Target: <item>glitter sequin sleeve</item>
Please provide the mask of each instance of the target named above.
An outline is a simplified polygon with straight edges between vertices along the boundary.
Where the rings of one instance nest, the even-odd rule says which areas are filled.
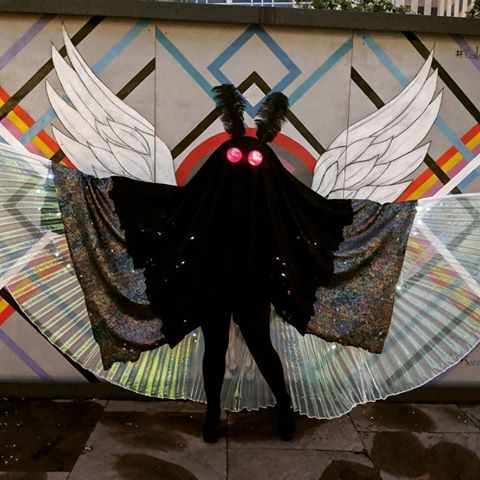
[[[394,303],[395,289],[401,270],[411,226],[415,216],[416,202],[407,202],[382,205],[374,202],[355,200],[351,202],[354,212],[354,222],[344,228],[344,239],[334,257],[334,274],[329,284],[318,288],[314,306],[315,312],[307,326],[307,332],[321,337],[326,340],[363,348],[375,353],[381,353],[389,329]]]
[[[161,321],[152,311],[146,297],[143,270],[134,268],[132,260],[126,249],[123,232],[120,227],[118,219],[114,212],[113,203],[109,197],[112,179],[98,179],[58,164],[53,164],[57,194],[72,262],[84,294],[90,320],[95,339],[100,347],[104,367],[108,369],[116,361],[136,361],[141,351],[155,348],[162,343]]]

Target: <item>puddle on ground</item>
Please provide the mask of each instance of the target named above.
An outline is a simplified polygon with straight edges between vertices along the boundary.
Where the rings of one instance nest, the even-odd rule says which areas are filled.
[[[480,479],[480,459],[477,453],[459,444],[448,442],[440,442],[429,449],[427,460],[427,468],[432,479],[437,480],[475,480]]]
[[[100,418],[100,423],[113,429],[117,439],[126,445],[136,447],[142,447],[164,451],[168,451],[182,449],[188,445],[189,437],[201,438],[203,422],[203,414],[181,413],[159,413],[151,414],[147,413],[113,412],[107,412]]]
[[[119,476],[119,480],[172,480],[197,480],[197,477],[184,467],[180,465],[170,462],[145,454],[132,454],[121,455],[113,465]]]
[[[337,460],[330,463],[323,473],[319,480],[381,480],[380,474],[376,469],[359,463],[343,460]]]
[[[406,432],[381,432],[375,435],[371,452],[371,457],[374,464],[378,469],[397,476],[412,478],[425,478],[433,480],[478,480],[480,476],[480,459],[477,453],[457,443],[442,441],[429,448],[425,447],[422,443],[414,434]]]
[[[450,405],[437,405],[436,408],[442,412],[442,416],[446,418],[451,418],[453,423],[457,424],[461,423],[465,425],[472,425],[472,422],[468,418],[458,407]]]
[[[271,440],[277,438],[276,431],[277,417],[275,407],[252,412],[247,412],[229,413],[229,422],[228,433],[229,437],[237,441],[250,442]],[[324,420],[312,419],[295,414],[295,430],[294,441],[298,441],[310,431],[316,428],[321,424],[327,422]]]
[[[426,472],[426,468],[427,450],[418,438],[414,435],[408,432],[379,432],[374,438],[371,453],[372,460],[377,468],[386,472],[399,476],[418,477]]]
[[[34,471],[38,472],[59,471],[70,471],[84,447],[103,409],[99,404],[91,401],[78,401],[62,402],[39,400],[0,401],[0,471]],[[31,473],[29,480],[34,478]]]
[[[370,420],[381,426],[388,428],[398,429],[416,432],[431,432],[436,430],[436,423],[423,411],[417,407],[406,405],[380,405],[373,405],[368,409]]]

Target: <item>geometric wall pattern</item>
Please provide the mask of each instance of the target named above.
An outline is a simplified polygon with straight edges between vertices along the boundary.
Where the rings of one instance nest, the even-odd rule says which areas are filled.
[[[51,44],[64,56],[62,29],[64,25],[73,43],[98,77],[116,94],[155,126],[158,135],[173,152],[179,183],[186,181],[221,140],[223,130],[214,111],[210,89],[216,85],[228,82],[237,85],[247,99],[246,122],[251,126],[260,101],[271,90],[282,91],[289,97],[291,112],[283,132],[293,143],[276,146],[283,150],[290,169],[305,182],[310,182],[314,162],[346,127],[373,112],[397,95],[412,79],[433,50],[433,68],[439,71],[438,91],[444,91],[439,114],[425,141],[432,142],[424,162],[410,177],[413,183],[400,195],[399,200],[416,199],[430,196],[480,191],[480,61],[475,54],[480,37],[420,34],[412,32],[394,33],[229,25],[188,24],[142,20],[122,20],[99,17],[18,16],[3,15],[0,22],[0,141],[13,143],[58,162],[70,163],[54,140],[51,128],[63,129],[49,104],[45,84],[47,80],[57,92],[62,92],[51,61]],[[92,382],[97,380],[67,358],[47,341],[25,317],[4,288],[0,292],[0,381],[55,381]],[[478,349],[439,381],[443,384],[480,382],[480,353]]]

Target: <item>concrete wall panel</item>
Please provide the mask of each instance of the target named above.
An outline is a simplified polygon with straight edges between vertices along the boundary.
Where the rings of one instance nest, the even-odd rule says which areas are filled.
[[[444,91],[438,119],[424,140],[430,142],[429,157],[411,176],[412,186],[400,196],[402,200],[434,195],[448,182],[463,192],[480,191],[480,171],[478,167],[466,177],[461,171],[472,162],[478,162],[480,135],[480,92],[478,88],[480,37],[396,31],[392,32],[306,28],[290,26],[179,22],[121,18],[2,14],[0,22],[0,120],[2,127],[34,153],[59,161],[64,157],[52,135],[52,126],[65,130],[50,107],[45,88],[46,80],[62,95],[63,91],[50,62],[52,46],[63,47],[62,24],[77,44],[78,51],[105,85],[155,126],[157,134],[172,150],[177,168],[182,169],[186,159],[197,158],[196,163],[184,172],[186,181],[195,172],[202,160],[197,153],[198,147],[224,131],[218,120],[207,121],[214,108],[210,93],[211,87],[229,81],[242,88],[248,101],[246,124],[251,127],[260,101],[271,88],[282,91],[290,98],[292,115],[282,131],[290,143],[301,149],[303,158],[296,158],[289,147],[276,147],[291,169],[303,182],[310,183],[313,163],[335,138],[350,125],[372,113],[398,95],[422,66],[429,51],[434,50],[434,66],[439,72],[437,92]],[[0,380],[4,382],[89,382],[92,377],[74,366],[3,300],[0,304]],[[480,352],[477,348],[456,367],[436,380],[441,385],[462,384],[480,386]]]

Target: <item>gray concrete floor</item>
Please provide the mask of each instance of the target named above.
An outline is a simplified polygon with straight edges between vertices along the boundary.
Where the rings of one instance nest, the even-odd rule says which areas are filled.
[[[285,442],[275,437],[275,413],[272,408],[255,412],[228,413],[223,417],[227,432],[217,444],[205,444],[201,439],[204,406],[189,402],[178,402],[3,400],[0,404],[0,479],[51,480],[222,480],[290,479],[323,480],[390,480],[399,479],[422,480],[480,480],[480,405],[414,405],[379,403],[360,406],[344,417],[327,421],[296,417],[297,432],[293,441]]]

